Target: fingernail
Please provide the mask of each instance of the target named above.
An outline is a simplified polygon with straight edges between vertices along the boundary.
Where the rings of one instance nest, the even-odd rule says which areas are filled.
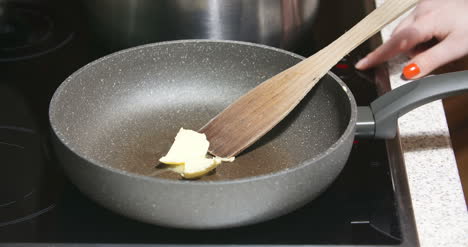
[[[421,72],[420,69],[418,65],[414,63],[412,63],[403,68],[403,74],[405,78],[410,79],[416,76]]]
[[[366,57],[362,59],[356,63],[355,67],[358,69],[362,69],[366,66],[364,65],[367,65],[368,61],[367,57]]]

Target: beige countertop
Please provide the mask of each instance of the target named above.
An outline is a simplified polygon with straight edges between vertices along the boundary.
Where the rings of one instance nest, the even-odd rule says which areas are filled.
[[[401,117],[398,122],[401,143],[415,218],[419,241],[422,247],[435,246],[468,246],[468,214],[455,158],[451,143],[443,106],[439,100],[423,106]],[[392,89],[409,82],[401,79],[401,71],[407,61],[406,57],[400,56],[388,62],[388,70]],[[404,17],[404,15],[381,31],[382,40],[388,40],[393,30]],[[384,0],[376,0],[377,5],[382,4]]]

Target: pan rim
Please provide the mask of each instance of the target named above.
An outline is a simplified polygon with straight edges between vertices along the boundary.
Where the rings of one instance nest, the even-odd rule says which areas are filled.
[[[340,147],[341,144],[354,135],[354,129],[357,119],[357,104],[351,91],[340,78],[330,71],[326,74],[342,87],[350,103],[350,118],[347,126],[340,137],[328,148],[324,151],[310,159],[304,161],[293,167],[281,170],[276,172],[253,176],[228,180],[207,181],[189,180],[177,180],[154,177],[133,173],[120,169],[109,166],[104,163],[89,158],[75,150],[67,144],[63,135],[58,129],[52,118],[60,96],[70,82],[77,76],[96,64],[100,63],[115,56],[130,52],[137,50],[158,46],[169,45],[181,43],[223,43],[247,46],[251,46],[274,51],[283,53],[302,60],[306,57],[278,48],[261,44],[242,41],[230,40],[198,39],[182,39],[184,40],[166,41],[146,44],[125,49],[112,53],[92,61],[80,68],[65,79],[55,91],[50,101],[48,114],[49,121],[52,131],[56,138],[66,148],[89,165],[95,166],[108,171],[114,173],[128,177],[132,179],[143,180],[149,182],[165,183],[182,185],[187,184],[192,186],[223,185],[244,183],[273,178],[302,169],[310,164],[315,163],[323,159]]]

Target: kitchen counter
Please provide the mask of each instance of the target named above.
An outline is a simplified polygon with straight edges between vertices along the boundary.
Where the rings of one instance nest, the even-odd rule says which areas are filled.
[[[449,132],[442,102],[439,100],[423,106],[405,115],[398,120],[401,146],[403,153],[418,234],[419,242],[422,247],[435,246],[468,246],[468,215],[454,153],[451,145]],[[407,57],[400,56],[388,62],[387,66],[391,89],[395,88],[407,82],[401,78],[401,71],[407,61]],[[382,41],[388,40],[393,30],[404,17],[403,16],[392,23],[381,31]],[[375,4],[379,5],[385,1],[377,0]]]

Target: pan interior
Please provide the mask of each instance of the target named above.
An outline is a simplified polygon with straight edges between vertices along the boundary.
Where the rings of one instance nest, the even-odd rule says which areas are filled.
[[[244,44],[224,42],[177,42],[141,47],[112,55],[88,66],[71,76],[55,95],[51,105],[51,123],[58,136],[72,150],[91,161],[137,174],[180,180],[180,176],[160,166],[157,160],[168,151],[175,135],[181,127],[196,130],[237,98],[268,78],[300,61],[299,57],[277,50]],[[224,163],[213,172],[200,180],[228,180],[266,174],[293,167],[322,153],[340,138],[349,123],[351,107],[348,97],[341,86],[328,74],[321,81],[289,116],[253,146],[237,157],[234,163]]]

